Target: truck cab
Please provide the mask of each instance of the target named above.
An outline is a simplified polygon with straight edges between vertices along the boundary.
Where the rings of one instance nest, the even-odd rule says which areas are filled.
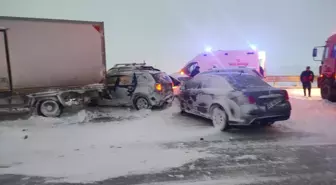
[[[336,34],[334,34],[327,39],[324,46],[320,46],[314,47],[312,55],[314,60],[316,61],[320,61],[322,63],[319,67],[319,76],[317,82],[318,86],[320,89],[321,93],[321,97],[330,101],[336,101],[336,80],[335,82],[336,74]],[[318,55],[318,53],[322,53],[322,57],[319,59],[317,59]]]

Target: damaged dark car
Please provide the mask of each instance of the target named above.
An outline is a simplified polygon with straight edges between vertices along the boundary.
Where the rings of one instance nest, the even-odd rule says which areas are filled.
[[[232,72],[217,70],[201,73],[184,83],[181,87],[181,91],[178,97],[180,103],[181,113],[188,113],[207,118],[212,120],[214,127],[222,131],[226,130],[232,126],[243,126],[255,124],[266,125],[271,125],[278,121],[289,120],[291,113],[291,106],[288,94],[286,90],[275,88],[270,85],[257,76],[241,72]]]

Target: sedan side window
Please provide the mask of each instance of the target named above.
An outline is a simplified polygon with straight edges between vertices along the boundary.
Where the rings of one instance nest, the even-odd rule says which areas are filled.
[[[186,84],[186,89],[196,89],[201,87],[201,82],[197,80],[193,80],[195,79],[191,80],[187,83]]]

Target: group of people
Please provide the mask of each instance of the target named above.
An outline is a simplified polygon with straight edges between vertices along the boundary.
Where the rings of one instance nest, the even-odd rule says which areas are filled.
[[[310,70],[310,66],[307,66],[305,71],[302,72],[300,76],[300,78],[303,88],[304,92],[304,96],[307,96],[307,90],[308,92],[308,96],[311,97],[311,89],[312,85],[311,85],[314,81],[314,73]],[[200,67],[198,66],[196,66],[194,70],[190,73],[190,77],[192,77],[192,78],[198,74],[199,72],[200,74]]]

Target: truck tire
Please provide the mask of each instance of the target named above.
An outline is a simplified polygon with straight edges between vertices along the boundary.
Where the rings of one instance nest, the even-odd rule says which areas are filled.
[[[63,110],[63,108],[60,104],[60,103],[54,100],[44,100],[39,103],[38,110],[39,115],[46,117],[59,117],[61,114]]]
[[[330,81],[329,80],[325,80],[321,85],[320,92],[321,90],[321,95],[322,99],[326,99],[332,102],[335,102],[336,100],[336,92],[334,88],[333,90],[333,88]]]

